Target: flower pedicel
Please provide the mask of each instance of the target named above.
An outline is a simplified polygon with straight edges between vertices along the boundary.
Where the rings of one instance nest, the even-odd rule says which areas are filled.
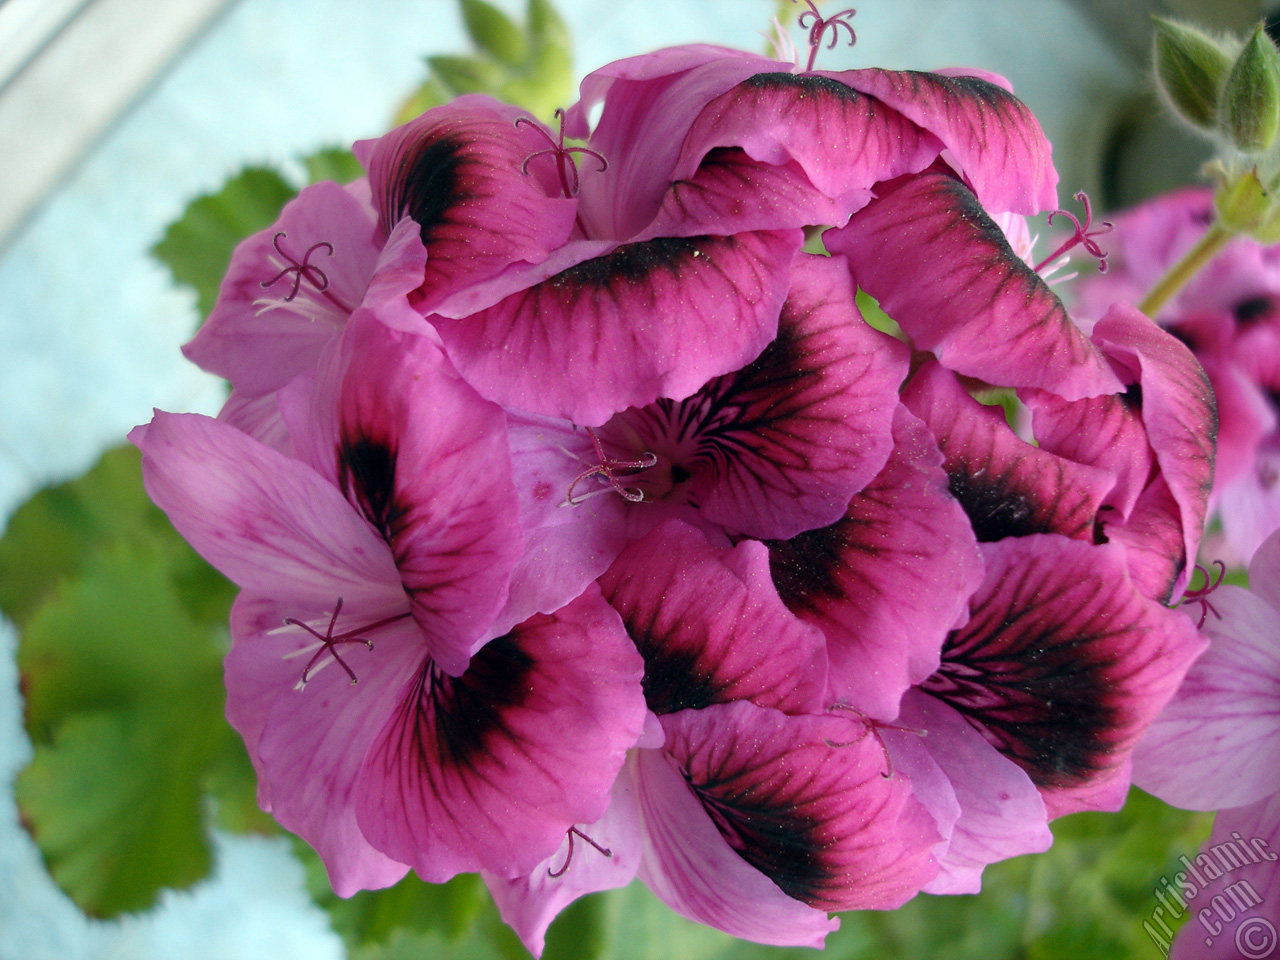
[[[623,60],[588,75],[560,133],[489,97],[464,96],[356,149],[368,179],[307,187],[271,227],[238,246],[215,310],[186,353],[234,388],[219,419],[162,413],[135,431],[149,492],[191,544],[239,586],[227,663],[228,713],[256,765],[262,806],[319,850],[338,894],[393,884],[411,868],[430,882],[480,870],[506,919],[536,954],[556,913],[579,895],[640,880],[681,914],[761,943],[820,945],[841,909],[897,907],[918,892],[973,892],[987,862],[1048,847],[1050,816],[1121,804],[1133,745],[1203,645],[1188,620],[1163,606],[1182,594],[1199,539],[1213,462],[1214,405],[1203,372],[1185,347],[1134,311],[1118,307],[1085,335],[996,224],[1057,207],[1049,146],[1029,111],[991,74],[819,69],[699,44]],[[1034,414],[1035,446],[971,396],[981,386],[1015,388]],[[873,296],[902,330],[892,337],[863,319],[856,292]],[[826,254],[801,250],[819,225]]]

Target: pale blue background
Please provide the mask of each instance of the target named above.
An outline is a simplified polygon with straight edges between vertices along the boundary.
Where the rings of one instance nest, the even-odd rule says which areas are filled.
[[[0,519],[43,483],[76,475],[155,408],[213,412],[220,398],[219,385],[184,363],[177,349],[197,325],[192,296],[175,288],[146,251],[193,195],[214,189],[244,163],[283,163],[322,144],[344,143],[381,132],[395,103],[421,79],[423,53],[466,51],[453,0],[241,0],[98,148],[0,258]],[[0,623],[0,960],[79,960],[83,958],[338,958],[342,945],[303,893],[301,872],[280,841],[220,837],[216,875],[190,892],[168,895],[157,911],[118,922],[88,922],[50,881],[29,838],[18,828],[10,784],[31,750],[21,727],[11,629]],[[1064,182],[1063,196],[1088,185],[1107,101],[1139,82],[1104,42],[1057,0],[867,0],[853,21],[861,41],[854,51],[823,54],[820,66],[930,67],[965,63],[1007,73],[1043,120],[1075,182]],[[760,50],[772,0],[558,0],[575,33],[579,71],[664,44],[702,40]]]

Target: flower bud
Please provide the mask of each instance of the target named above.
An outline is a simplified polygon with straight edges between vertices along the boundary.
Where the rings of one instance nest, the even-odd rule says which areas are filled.
[[[1232,57],[1218,42],[1194,28],[1156,17],[1153,64],[1157,84],[1176,115],[1202,132],[1214,132],[1217,124],[1219,95],[1232,69]]]
[[[1280,129],[1280,54],[1260,24],[1246,43],[1232,68],[1224,88],[1221,115],[1223,131],[1235,147],[1251,154],[1269,149]]]

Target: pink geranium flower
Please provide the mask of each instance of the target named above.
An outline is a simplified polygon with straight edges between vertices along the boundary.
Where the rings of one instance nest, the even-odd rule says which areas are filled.
[[[1194,858],[1177,880],[1185,909],[1192,915],[1178,936],[1171,955],[1182,960],[1252,956],[1274,940],[1280,917],[1280,786],[1275,772],[1280,769],[1280,535],[1272,534],[1255,552],[1249,569],[1251,589],[1224,585],[1213,592],[1214,615],[1207,618],[1203,628],[1210,647],[1191,668],[1172,702],[1157,718],[1139,744],[1134,757],[1134,782],[1171,804],[1188,809],[1219,811],[1205,851]]]

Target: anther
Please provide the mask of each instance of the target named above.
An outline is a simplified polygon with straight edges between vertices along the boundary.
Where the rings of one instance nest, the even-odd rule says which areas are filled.
[[[808,29],[808,43],[810,50],[805,71],[813,70],[818,50],[821,45],[824,34],[830,33],[829,49],[834,49],[838,43],[839,28],[843,27],[848,33],[849,38],[848,45],[852,46],[856,44],[857,39],[855,31],[846,19],[856,14],[856,9],[850,8],[833,14],[825,18],[820,14],[812,0],[802,0],[810,8],[798,16],[797,22],[800,27]],[[793,3],[802,1],[792,0]]]
[[[292,287],[288,295],[282,299],[286,302],[292,301],[297,295],[304,277],[321,294],[328,289],[329,281],[325,273],[318,267],[310,263],[311,256],[320,248],[325,248],[327,255],[332,257],[334,253],[334,246],[326,241],[319,241],[307,249],[300,262],[281,247],[280,240],[287,237],[286,231],[278,231],[273,238],[273,245],[276,251],[290,264],[270,279],[259,283],[263,289],[270,287],[290,274],[294,274]]]
[[[575,507],[602,490],[574,497],[574,492],[580,483],[593,477],[600,476],[607,480],[615,492],[630,502],[641,502],[645,499],[643,491],[624,487],[618,477],[616,471],[636,470],[642,471],[657,465],[657,455],[647,451],[637,460],[616,460],[608,458],[598,437],[593,430],[587,429],[588,433],[592,439],[599,463],[580,474],[570,483],[566,496],[566,503]]]
[[[567,831],[568,847],[565,863],[557,870],[548,869],[548,877],[558,878],[564,875],[568,870],[572,860],[574,849],[574,837],[576,836],[582,839],[606,858],[612,858],[613,854],[609,849],[604,847],[579,830],[574,826]]]
[[[285,624],[299,627],[320,641],[320,645],[303,669],[301,678],[295,689],[303,689],[309,680],[312,670],[325,654],[329,654],[340,665],[350,678],[352,686],[359,681],[353,670],[341,657],[336,649],[338,645],[348,643],[362,643],[370,650],[374,649],[372,640],[358,635],[373,631],[409,616],[408,611],[334,636],[334,630],[343,605],[343,598],[338,598],[326,630],[323,635],[307,623],[292,617],[284,619]],[[302,654],[308,647],[291,654],[286,654],[286,658]]]
[[[857,715],[852,718],[863,725],[862,735],[848,741],[836,741],[825,739],[826,746],[836,748],[850,746],[863,742],[869,732],[874,738],[885,756],[886,768],[881,775],[884,779],[892,779],[894,772],[892,757],[880,731],[886,729],[915,735],[923,738],[927,736],[926,730],[878,721],[849,704],[838,702],[828,706],[828,712],[844,711]]]
[[[566,147],[564,129],[565,111],[559,108],[554,112],[559,124],[558,137],[553,139],[547,131],[531,117],[523,116],[516,119],[515,124],[518,128],[523,123],[529,126],[545,138],[550,145],[548,149],[540,150],[526,157],[521,166],[522,173],[528,177],[530,163],[538,157],[546,155],[553,157],[555,161],[563,195],[567,198],[577,195],[580,183],[577,166],[571,154],[578,153],[591,156],[599,162],[599,172],[604,173],[608,168],[608,162],[600,153],[583,146]]]
[[[1089,254],[1099,260],[1099,273],[1107,273],[1106,252],[1102,250],[1093,238],[1109,231],[1114,227],[1110,221],[1101,221],[1098,227],[1091,231],[1092,217],[1091,204],[1086,193],[1082,191],[1075,194],[1075,199],[1084,205],[1085,219],[1083,225],[1070,211],[1058,210],[1048,215],[1047,222],[1051,225],[1055,216],[1063,216],[1070,220],[1074,228],[1074,233],[1055,251],[1035,266],[1035,272],[1039,272],[1078,245],[1082,245]]]
[[[1226,572],[1226,567],[1222,560],[1215,560],[1212,565],[1218,569],[1216,579],[1212,579],[1208,570],[1202,566],[1197,564],[1194,569],[1203,576],[1203,585],[1197,589],[1187,589],[1179,605],[1192,603],[1199,604],[1201,608],[1197,629],[1202,628],[1208,615],[1211,611],[1218,620],[1222,619],[1220,613],[1215,609],[1207,598],[1212,593],[1221,586]]]

